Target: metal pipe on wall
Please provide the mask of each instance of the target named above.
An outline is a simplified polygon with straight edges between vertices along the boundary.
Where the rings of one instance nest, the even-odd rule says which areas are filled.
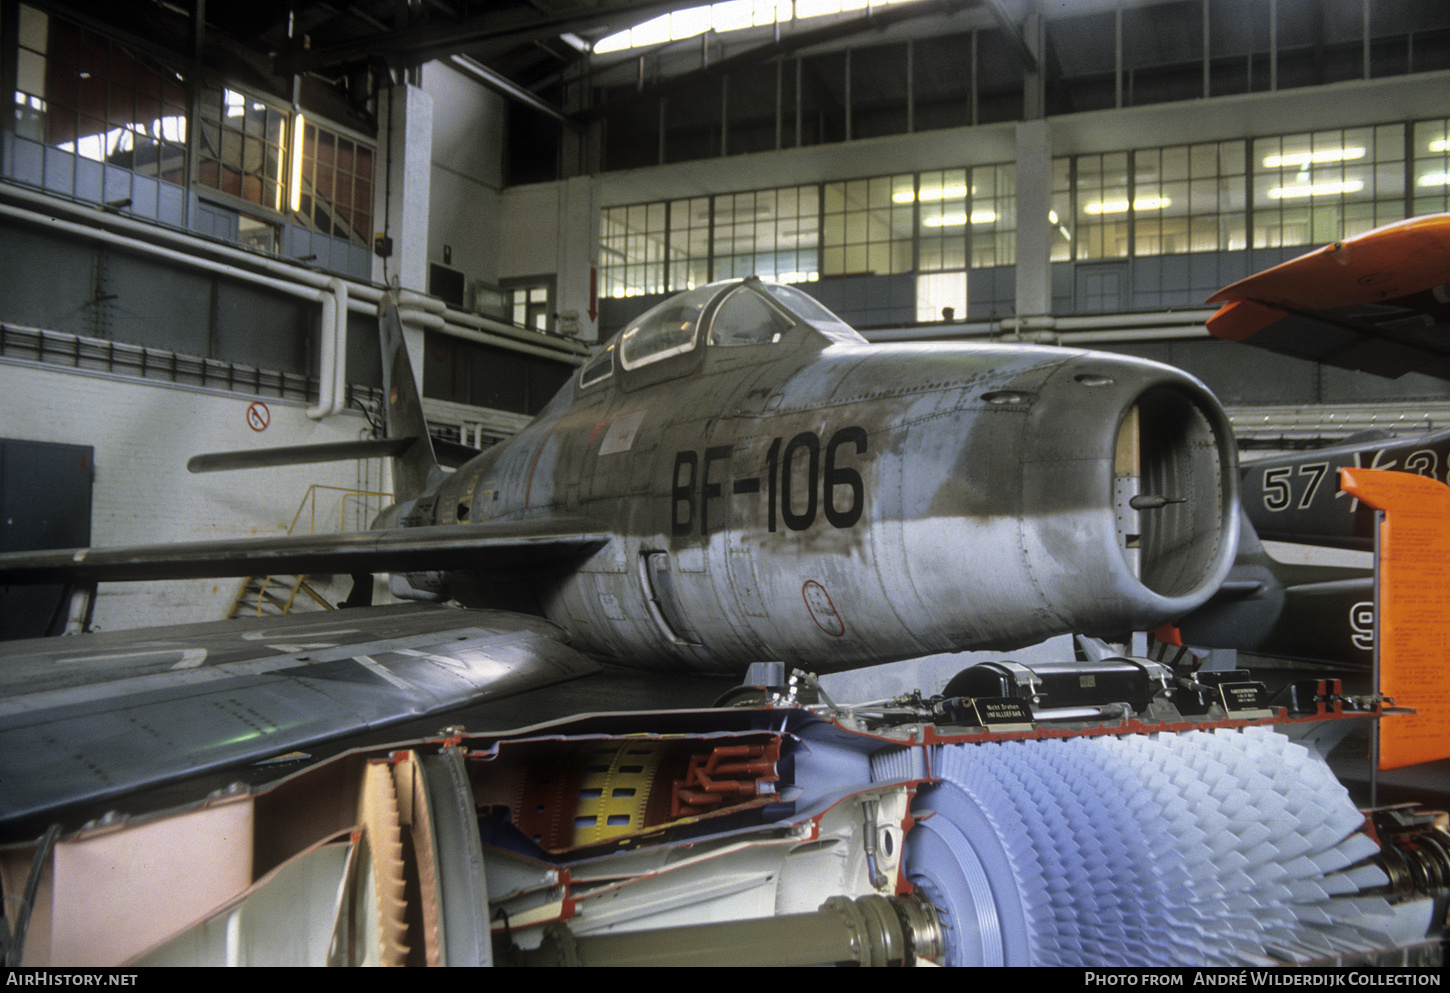
[[[0,203],[0,214],[50,230],[107,243],[321,304],[319,402],[307,412],[316,420],[340,412],[345,408],[347,313],[375,315],[383,289],[222,245],[206,244],[208,256],[197,256],[196,238],[19,188],[6,186],[1,192],[6,200],[23,203],[26,207]],[[404,289],[399,300],[440,318],[433,329],[448,335],[548,359],[563,360],[577,366],[589,350],[579,343],[538,337],[474,315],[448,310],[441,300]]]
[[[329,280],[328,291],[318,294],[322,307],[320,328],[319,379],[319,400],[316,406],[308,408],[305,414],[316,421],[340,412],[346,407],[346,378],[347,322],[350,300],[348,285],[344,280],[335,277]]]
[[[237,268],[227,263],[163,247],[100,228],[36,214],[22,208],[0,204],[0,216],[38,225],[50,231],[61,231],[79,238],[97,241],[160,258],[186,267],[222,275],[228,278],[263,287],[321,305],[319,376],[319,404],[307,410],[308,417],[319,419],[339,412],[345,405],[346,328],[349,294],[347,284],[338,277],[327,278],[321,287],[301,282],[294,282]]]

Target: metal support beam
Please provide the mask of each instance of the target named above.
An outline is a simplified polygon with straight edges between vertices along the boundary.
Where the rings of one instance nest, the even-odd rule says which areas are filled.
[[[452,67],[506,97],[538,111],[563,124],[574,125],[574,120],[560,108],[542,99],[531,91],[517,84],[467,56],[454,55],[449,58],[449,63]]]
[[[1036,73],[1040,71],[1039,62],[1031,47],[1016,24],[1007,13],[1000,0],[986,0],[987,5],[997,21],[1001,30],[1020,61],[1024,72],[1029,73]]]

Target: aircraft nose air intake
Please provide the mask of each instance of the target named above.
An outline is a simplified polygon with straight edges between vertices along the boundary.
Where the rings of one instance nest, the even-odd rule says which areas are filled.
[[[1150,591],[1166,598],[1190,597],[1212,578],[1225,550],[1223,531],[1226,501],[1224,455],[1210,415],[1191,395],[1162,385],[1145,390],[1128,409],[1119,426],[1114,448],[1113,500],[1121,547],[1131,570]]]
[[[1176,369],[1148,361],[1091,354],[1065,364],[1044,387],[1028,418],[1022,468],[1025,563],[1045,604],[1069,629],[1102,635],[1149,629],[1174,620],[1206,601],[1219,586],[1231,563],[1237,541],[1237,476],[1231,428],[1220,405],[1201,383]]]

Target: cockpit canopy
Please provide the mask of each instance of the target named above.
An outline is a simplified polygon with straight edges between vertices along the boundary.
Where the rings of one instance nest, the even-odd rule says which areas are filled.
[[[703,341],[709,345],[725,347],[773,344],[794,327],[806,327],[829,341],[860,343],[866,340],[810,296],[794,287],[750,278],[709,284],[674,296],[646,312],[610,341],[581,371],[580,384],[584,387],[608,377],[613,369],[613,356],[617,353],[622,369],[633,370],[691,351]]]

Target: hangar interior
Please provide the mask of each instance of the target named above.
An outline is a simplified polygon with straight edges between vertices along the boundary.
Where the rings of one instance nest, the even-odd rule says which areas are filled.
[[[518,430],[598,342],[664,296],[708,281],[749,274],[798,284],[872,339],[998,339],[1082,344],[1165,360],[1199,375],[1232,410],[1246,443],[1261,447],[1337,438],[1375,423],[1437,425],[1450,407],[1443,382],[1412,373],[1393,381],[1208,340],[1203,300],[1218,287],[1330,241],[1448,206],[1450,11],[1431,0],[1393,4],[1368,0],[986,2],[722,4],[669,12],[669,3],[530,4],[434,3],[91,4],[6,2],[0,22],[0,69],[15,105],[0,127],[4,293],[0,315],[7,458],[27,458],[22,442],[90,446],[94,480],[90,537],[97,545],[284,530],[313,486],[330,486],[326,518],[354,528],[377,508],[360,494],[386,491],[383,463],[284,470],[266,482],[190,480],[180,466],[195,451],[366,434],[379,380],[371,313],[384,284],[429,296],[411,333],[431,417],[446,437],[478,447]],[[168,593],[137,585],[102,593],[97,625],[157,624],[195,609],[225,614],[235,591],[196,581]],[[30,524],[7,529],[7,549],[34,539]],[[245,416],[254,399],[266,404],[267,424]]]
[[[1414,373],[1392,381],[1207,340],[1203,300],[1217,288],[1327,242],[1448,205],[1450,16],[1442,4],[1330,0],[1033,3],[719,4],[669,13],[661,3],[570,4],[548,16],[529,6],[461,3],[193,5],[4,3],[1,70],[16,104],[0,130],[6,288],[1,312],[7,440],[93,446],[93,539],[98,545],[283,529],[314,484],[367,493],[385,491],[383,464],[294,470],[267,483],[188,481],[179,464],[206,447],[296,443],[364,432],[379,376],[370,317],[381,284],[430,295],[417,348],[430,415],[448,437],[477,447],[511,433],[544,403],[590,346],[672,292],[746,273],[799,284],[872,339],[1026,339],[1081,344],[1162,359],[1197,374],[1230,406],[1254,445],[1340,437],[1372,423],[1437,424],[1450,406],[1443,383]],[[116,589],[101,596],[97,624],[161,623],[200,601],[224,613],[232,592],[196,582],[184,593]],[[260,398],[274,417],[262,432],[248,424],[243,398]],[[368,516],[361,496],[339,518]]]
[[[1241,453],[1320,447],[1374,427],[1411,436],[1450,420],[1447,380],[1414,372],[1390,379],[1214,339],[1205,328],[1215,290],[1322,246],[1407,218],[1450,211],[1450,7],[1438,0],[742,0],[694,6],[656,0],[255,0],[244,5],[203,0],[0,0],[0,84],[14,99],[0,136],[0,552],[363,530],[392,499],[393,469],[387,458],[276,467],[264,473],[189,474],[187,459],[205,453],[374,439],[389,403],[378,346],[380,302],[393,296],[434,439],[481,450],[518,434],[614,333],[674,294],[746,275],[793,285],[875,342],[994,342],[1078,346],[1161,361],[1199,378],[1224,404]],[[650,850],[623,851],[644,894],[636,905],[600,884],[580,932],[664,923],[677,903],[696,924],[815,910],[836,884],[877,891],[906,858],[948,864],[950,809],[912,808],[926,771],[1002,793],[1027,780],[1041,818],[1001,844],[1048,859],[1107,822],[1134,838],[1112,791],[1130,778],[1167,813],[1203,801],[1196,770],[1211,763],[1230,781],[1288,772],[1324,795],[1303,809],[1225,803],[1223,838],[1279,868],[1266,835],[1309,836],[1319,815],[1355,827],[1362,819],[1326,767],[1276,734],[1223,735],[1209,745],[1145,733],[1024,771],[1011,751],[974,765],[963,742],[886,753],[876,712],[830,728],[797,710],[766,733],[743,718],[678,720],[649,762],[681,764],[721,734],[748,740],[752,761],[809,742],[792,761],[820,777],[787,816],[765,797],[726,813],[792,817],[789,852],[772,821],[738,845],[702,843],[699,825],[658,829],[701,861],[656,892]],[[354,760],[344,754],[258,800],[219,780],[220,803],[197,814],[189,843],[217,877],[198,880],[199,901],[242,890],[258,876],[310,861],[312,896],[336,898],[340,845],[299,854],[291,828],[268,821],[288,801],[317,817]],[[101,632],[308,608],[349,595],[343,575],[328,581],[179,580],[104,584],[87,621]],[[994,879],[1034,909],[1020,942],[1131,964],[1140,947],[1091,935],[1028,874]],[[1230,859],[1206,868],[1191,824],[1140,859],[1126,842],[1098,868],[1116,880],[1155,862],[1229,892],[1240,883]],[[598,682],[492,703],[483,729],[509,728],[601,707]],[[561,745],[478,738],[524,791],[573,756]],[[58,591],[0,587],[0,638],[31,638],[51,623]],[[1148,880],[1141,928],[1210,958],[1226,951],[1202,933]],[[581,822],[616,824],[607,812],[539,831],[551,858],[595,854],[616,836],[588,835]],[[529,893],[514,906],[543,920],[557,879],[523,856],[503,866]],[[621,678],[637,701],[709,702],[683,675]],[[236,957],[229,925],[153,953],[157,962]],[[166,907],[147,934],[106,934],[118,962],[143,952],[190,911]],[[1356,934],[1285,953],[1285,960],[1326,962],[1386,946]],[[456,772],[434,755],[395,760],[393,774],[434,789]],[[638,729],[616,714],[579,732],[617,745],[612,777]],[[88,961],[87,930],[55,927],[54,961]],[[1326,863],[1361,860],[1364,836],[1352,830],[1326,847]],[[530,814],[474,770],[500,821]],[[1344,890],[1312,899],[1333,932],[1347,916]],[[11,894],[30,859],[0,850],[0,881]],[[934,890],[931,875],[911,877],[942,914],[973,913]],[[829,636],[836,609],[820,584],[809,618]],[[752,874],[798,888],[762,911],[765,883],[734,883]],[[435,934],[387,957],[445,959]],[[1319,549],[1304,561],[1364,565],[1368,553]],[[1377,905],[1407,947],[1427,932]],[[826,444],[830,462],[866,432],[846,426]],[[840,802],[865,782],[895,784],[876,800]],[[118,904],[147,880],[138,870],[106,891]],[[1077,864],[1051,883],[1098,892]],[[372,737],[439,733],[433,717]],[[257,845],[233,830],[257,802]],[[1414,773],[1394,793],[1423,795],[1427,778]],[[1306,867],[1303,891],[1340,871]],[[1007,928],[1010,900],[980,913]],[[905,840],[912,809],[932,828]],[[259,929],[256,954],[286,941]],[[332,932],[306,933],[326,958]],[[827,484],[823,517],[841,513]]]

